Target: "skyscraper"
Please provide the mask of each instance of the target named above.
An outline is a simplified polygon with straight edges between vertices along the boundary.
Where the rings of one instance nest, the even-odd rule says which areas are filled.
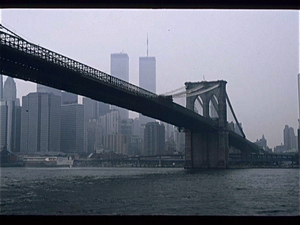
[[[148,36],[147,39],[147,56],[145,57],[139,57],[139,87],[140,87],[154,93],[156,93],[156,61],[155,57],[149,57],[148,54]],[[142,131],[146,123],[151,122],[155,122],[155,119],[139,114],[140,124],[141,127],[142,125]],[[140,135],[143,137],[143,134]]]
[[[3,77],[0,73],[0,100],[2,100],[3,96]]]
[[[16,101],[16,85],[14,79],[11,77],[7,77],[7,78],[4,84],[3,93],[3,99],[6,101],[12,100],[10,101]]]
[[[114,53],[112,54],[111,55],[111,75],[115,77],[124,81],[129,82],[129,58],[127,54],[125,53]],[[115,106],[112,106],[111,109],[115,109],[119,110],[121,118],[122,119],[128,119],[129,117],[129,111],[126,109]]]
[[[293,128],[288,126],[289,125],[285,125],[285,127],[283,131],[284,139],[284,145],[286,148],[286,150],[296,149],[296,137],[294,131],[294,129]]]
[[[99,102],[89,98],[84,97],[83,99],[84,115],[84,148],[86,152],[89,152],[91,148],[88,146],[94,146],[96,139],[96,137],[90,138],[92,136],[90,135],[95,136],[95,135],[92,131],[92,135],[90,130],[93,130],[94,122],[98,120],[100,116],[104,116],[111,111],[109,109],[109,104],[103,103],[104,102]],[[93,143],[91,143],[92,138],[93,139]]]
[[[67,104],[79,103],[78,102],[78,96],[79,95],[68,92],[61,92],[61,103],[62,105]]]
[[[80,104],[70,104],[62,105],[61,108],[61,151],[66,153],[75,152],[79,153],[84,151],[84,106]]]
[[[62,96],[61,92],[62,91],[51,87],[50,87],[39,84],[37,84],[37,92],[42,93],[51,93],[53,94],[61,97]]]
[[[298,118],[298,122],[297,137],[297,144],[298,148],[297,149],[299,153],[300,151],[300,72],[298,75],[298,102],[299,106],[298,111],[299,115]],[[299,156],[300,158],[300,153]]]
[[[150,122],[145,125],[144,139],[144,154],[147,155],[156,155],[163,154],[165,149],[165,128],[163,124],[159,124],[158,122]]]
[[[84,111],[84,120],[87,121],[90,119],[98,119],[99,117],[104,115],[110,112],[109,108],[109,104],[103,103],[104,102],[99,102],[89,98],[84,97],[83,99]]]
[[[20,150],[20,137],[21,115],[21,108],[20,106],[16,106],[15,101],[5,101],[1,100],[0,103],[0,148],[7,147],[7,150],[14,152],[19,152]]]
[[[61,119],[61,98],[53,94],[45,93],[30,93],[22,98],[21,123],[21,151],[29,153],[44,152],[50,152],[48,151],[59,152],[60,150]]]
[[[7,77],[3,89],[3,97],[1,101],[1,120],[0,124],[1,128],[1,135],[0,139],[1,147],[6,146],[8,151],[18,152],[20,149],[20,111],[21,109],[19,105],[19,99],[16,98],[16,85],[14,79],[11,77]]]

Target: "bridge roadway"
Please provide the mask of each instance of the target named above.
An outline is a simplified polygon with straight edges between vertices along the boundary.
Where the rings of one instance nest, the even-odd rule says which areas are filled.
[[[201,130],[209,131],[218,129],[217,123],[210,118],[206,118],[173,102],[171,98],[160,96],[126,82],[83,64],[37,45],[30,43],[18,36],[6,32],[0,31],[0,68],[1,74],[41,84],[91,98],[95,100],[119,106],[174,125],[180,128],[184,128],[195,132]],[[246,152],[259,152],[258,146],[233,132],[229,131],[229,145],[240,149]]]

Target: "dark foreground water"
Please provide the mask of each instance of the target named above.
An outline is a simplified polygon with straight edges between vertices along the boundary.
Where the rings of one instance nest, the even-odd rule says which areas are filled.
[[[0,215],[136,215],[260,215],[275,216],[300,215],[299,203],[299,169],[240,169],[218,170],[205,170],[194,172],[189,172],[180,168],[106,168],[1,168]]]

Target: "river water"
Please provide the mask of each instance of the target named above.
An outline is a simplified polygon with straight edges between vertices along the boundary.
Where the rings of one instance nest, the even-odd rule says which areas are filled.
[[[107,167],[95,168],[25,168],[1,168],[0,215],[142,215],[237,215],[250,216],[254,215],[273,216],[300,216],[299,201],[299,169],[236,169],[188,171],[181,168],[111,168]]]

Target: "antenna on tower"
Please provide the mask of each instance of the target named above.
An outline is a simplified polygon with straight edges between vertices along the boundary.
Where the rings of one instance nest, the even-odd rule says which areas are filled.
[[[148,56],[148,32],[147,34],[147,58]]]

